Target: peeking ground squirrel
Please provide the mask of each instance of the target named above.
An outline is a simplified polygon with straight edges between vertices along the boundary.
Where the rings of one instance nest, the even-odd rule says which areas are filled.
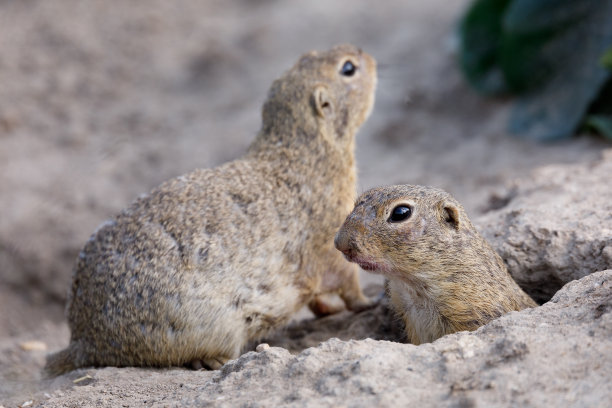
[[[359,285],[357,266],[346,261],[333,245],[333,235],[351,209],[356,193],[356,167],[354,157],[354,135],[373,109],[376,80],[376,62],[371,56],[350,45],[342,45],[325,52],[311,52],[302,56],[294,66],[272,84],[262,111],[262,127],[244,157],[212,169],[198,170],[163,183],[99,228],[88,241],[77,259],[67,310],[72,339],[66,349],[49,356],[45,370],[52,375],[85,366],[174,366],[187,364],[215,369],[239,355],[248,342],[287,322],[296,311],[307,303],[318,312],[317,295],[337,292],[350,310],[360,310],[373,304],[363,294]]]
[[[431,342],[444,335],[463,330],[474,330],[507,312],[538,306],[513,280],[501,258],[475,229],[462,206],[446,192],[431,187],[399,185],[371,189],[358,198],[354,208],[335,237],[335,245],[349,261],[359,264],[363,269],[385,275],[389,280],[388,288],[392,306],[404,322],[407,338],[412,344]]]

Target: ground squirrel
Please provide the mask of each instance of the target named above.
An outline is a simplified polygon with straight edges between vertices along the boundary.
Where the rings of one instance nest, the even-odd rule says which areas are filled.
[[[414,344],[430,342],[446,334],[464,330],[474,330],[507,312],[536,306],[536,304],[513,280],[501,258],[475,229],[462,206],[448,193],[431,187],[401,185],[370,189],[358,198],[354,208],[335,237],[335,244],[348,260],[356,263],[366,270],[382,274],[389,279],[388,288],[392,306],[404,322],[408,340]]]
[[[356,195],[356,167],[354,157],[354,135],[372,110],[376,85],[376,62],[371,56],[350,45],[342,45],[325,52],[311,52],[302,56],[293,67],[273,83],[263,107],[261,129],[244,157],[213,169],[197,170],[164,183],[98,228],[77,258],[67,310],[72,339],[66,349],[49,356],[46,368],[48,374],[57,374],[85,366],[174,366],[187,364],[215,369],[239,355],[248,342],[287,322],[293,314],[305,304],[320,312],[316,297],[327,292],[338,292],[349,309],[358,310],[372,305],[359,288],[357,266],[346,261],[333,245],[334,233],[350,211]]]

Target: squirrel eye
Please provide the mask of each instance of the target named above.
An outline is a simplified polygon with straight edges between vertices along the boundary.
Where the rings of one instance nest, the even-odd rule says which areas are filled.
[[[411,216],[412,212],[412,210],[409,206],[403,205],[397,205],[392,211],[390,216],[388,220],[390,222],[399,222],[403,221],[407,219]]]
[[[340,71],[340,72],[343,76],[347,76],[350,77],[354,75],[357,70],[357,67],[349,60],[347,60],[343,65]]]

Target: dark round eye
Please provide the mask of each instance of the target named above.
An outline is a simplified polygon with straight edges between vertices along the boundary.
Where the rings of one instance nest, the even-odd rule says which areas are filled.
[[[349,60],[347,60],[343,65],[340,71],[342,75],[350,77],[354,75],[357,69],[357,67]]]
[[[411,216],[412,212],[412,210],[409,206],[403,205],[397,205],[392,211],[390,216],[388,220],[390,222],[401,222],[407,219]]]

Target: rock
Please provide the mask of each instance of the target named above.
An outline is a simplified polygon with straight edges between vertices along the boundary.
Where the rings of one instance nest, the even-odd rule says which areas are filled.
[[[612,270],[606,270],[568,284],[543,306],[505,315],[474,332],[461,332],[446,336],[433,343],[418,346],[370,339],[345,341],[332,339],[294,355],[280,347],[261,348],[259,352],[249,352],[230,362],[217,372],[197,372],[185,370],[154,370],[105,368],[100,370],[79,370],[69,375],[76,378],[87,371],[93,379],[89,385],[69,388],[60,396],[53,395],[41,405],[48,407],[59,407],[67,404],[142,405],[161,403],[171,406],[301,406],[308,407],[331,406],[443,406],[603,406],[612,399],[612,389],[608,386],[612,378]],[[355,323],[360,320],[360,313],[344,320]]]
[[[585,276],[596,271],[612,268],[612,149],[604,152],[602,159],[589,164],[545,166],[535,171],[530,179],[517,180],[502,197],[496,197],[492,203],[495,208],[475,220],[485,237],[504,259],[513,277],[534,299],[540,302],[546,301],[565,283]]]
[[[255,350],[257,352],[261,352],[269,349],[271,347],[266,343],[262,343],[258,345]]]

